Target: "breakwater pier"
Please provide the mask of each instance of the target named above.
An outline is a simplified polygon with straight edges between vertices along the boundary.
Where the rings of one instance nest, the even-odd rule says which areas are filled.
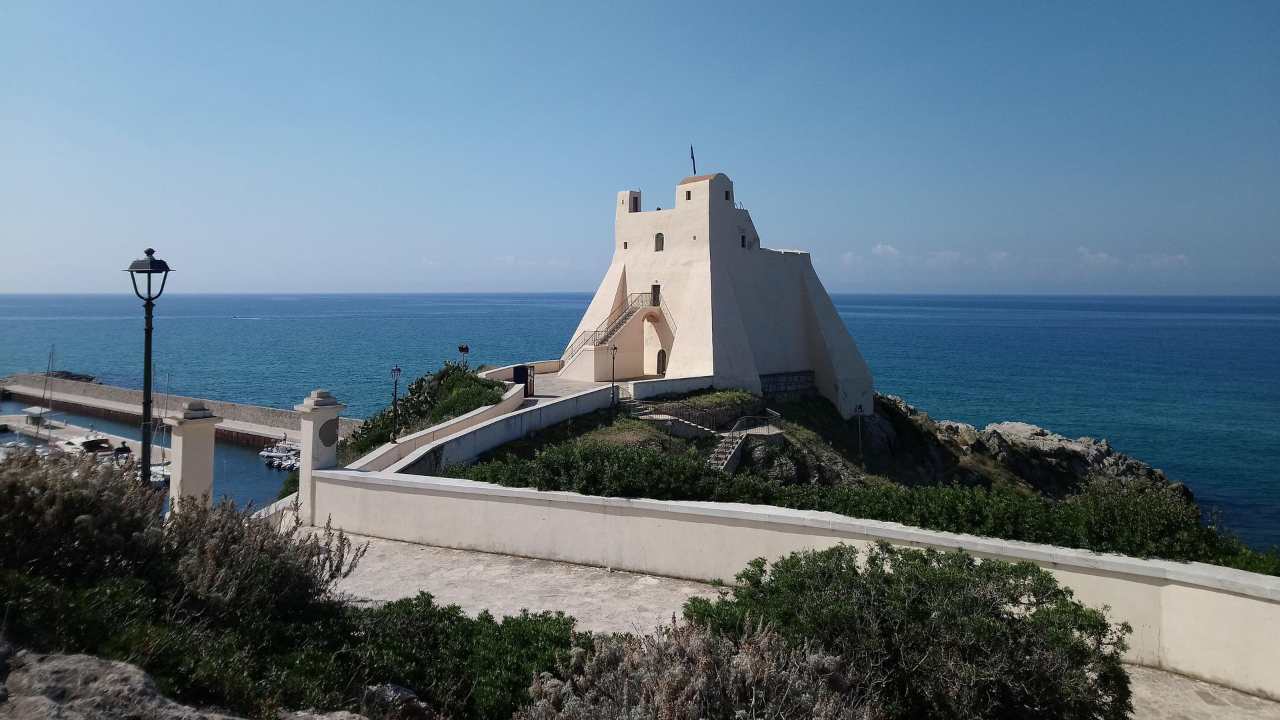
[[[0,379],[0,399],[9,398],[54,409],[130,423],[136,422],[142,417],[142,391],[110,385],[51,377],[38,374],[17,374]],[[221,419],[217,426],[216,435],[219,440],[261,448],[283,439],[300,440],[300,415],[296,411],[255,405],[153,392],[153,414],[157,419],[178,416],[188,401],[199,400]],[[339,418],[339,434],[344,436],[359,425],[360,421],[348,418]]]
[[[140,441],[94,429],[57,421],[47,420],[38,427],[27,424],[25,416],[19,415],[0,415],[0,432],[6,431],[47,442],[51,445],[61,448],[66,441],[74,441],[89,436],[107,438],[114,448],[122,444],[128,448],[134,457],[139,457],[142,445]],[[153,456],[157,462],[162,458],[167,448],[161,445],[153,445]]]

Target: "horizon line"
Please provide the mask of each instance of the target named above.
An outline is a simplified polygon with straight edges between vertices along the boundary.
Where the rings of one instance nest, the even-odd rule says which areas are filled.
[[[1280,293],[1151,293],[1129,292],[1071,292],[1049,293],[1003,292],[967,292],[885,291],[876,292],[858,291],[828,291],[828,295],[848,295],[902,297],[1027,297],[1060,298],[1110,297],[1119,298],[1280,298]],[[170,292],[170,296],[197,297],[222,296],[252,296],[257,297],[296,296],[323,297],[346,296],[485,295],[569,295],[574,294],[591,295],[595,291],[589,290],[489,291],[408,291],[384,292],[363,290],[338,292],[282,291],[263,291],[241,292],[236,291]],[[113,296],[134,297],[131,293],[105,292],[0,292],[0,297],[64,297],[69,296],[108,297]]]

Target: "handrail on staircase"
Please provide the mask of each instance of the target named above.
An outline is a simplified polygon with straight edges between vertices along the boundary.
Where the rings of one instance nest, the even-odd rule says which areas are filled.
[[[562,356],[567,363],[584,347],[588,345],[598,345],[607,340],[620,329],[630,317],[641,307],[649,307],[660,306],[660,301],[655,303],[652,292],[630,293],[626,301],[620,308],[609,315],[595,330],[582,332],[576,337]]]
[[[743,416],[737,420],[728,432],[733,433],[742,432],[764,426],[780,429],[774,421],[781,419],[781,415],[775,411],[765,408],[765,415]]]
[[[702,427],[714,432],[716,428],[715,417],[713,413],[696,407],[680,401],[672,400],[654,402],[659,413],[671,416]]]

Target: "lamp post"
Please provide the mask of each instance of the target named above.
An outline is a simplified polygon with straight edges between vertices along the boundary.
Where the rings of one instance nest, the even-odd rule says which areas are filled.
[[[398,383],[402,372],[400,367],[397,363],[392,369],[391,374],[393,381],[393,398],[392,402],[393,422],[393,426],[391,436],[391,442],[396,444],[396,435],[399,425],[398,400]]]
[[[611,356],[611,404],[616,406],[618,398],[616,384],[616,357],[618,350],[617,344],[612,344],[609,348]]]
[[[152,404],[152,340],[154,303],[163,293],[168,275],[171,269],[165,261],[154,257],[155,250],[148,247],[145,251],[146,258],[136,260],[125,270],[130,273],[135,295],[144,302],[145,315],[144,346],[143,407],[140,478],[143,483],[149,483],[151,470]],[[154,288],[153,279],[154,275],[159,275],[159,289]],[[140,276],[145,277],[145,290],[138,285]]]

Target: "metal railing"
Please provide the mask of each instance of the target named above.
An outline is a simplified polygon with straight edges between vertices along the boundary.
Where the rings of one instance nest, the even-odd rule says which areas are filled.
[[[594,330],[581,332],[569,346],[562,357],[567,363],[584,347],[591,345],[598,345],[606,341],[622,327],[640,308],[659,306],[661,302],[655,303],[651,292],[628,294],[626,303],[607,318]]]
[[[766,408],[765,415],[759,416],[746,416],[739,418],[727,433],[741,433],[762,427],[770,427],[781,430],[777,422],[781,419],[781,415],[775,411]]]
[[[655,413],[667,415],[699,426],[714,432],[716,428],[716,422],[714,413],[679,401],[656,401],[650,405]]]

